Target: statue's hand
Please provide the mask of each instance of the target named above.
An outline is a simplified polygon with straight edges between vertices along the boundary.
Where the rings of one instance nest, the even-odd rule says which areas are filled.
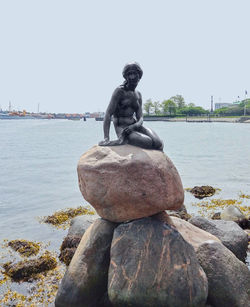
[[[99,142],[98,145],[101,146],[108,146],[110,142],[108,138],[103,139],[105,140]]]

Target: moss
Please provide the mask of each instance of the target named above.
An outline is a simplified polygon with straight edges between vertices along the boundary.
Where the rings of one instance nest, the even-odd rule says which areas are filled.
[[[25,257],[29,257],[35,255],[37,255],[40,250],[40,243],[37,243],[25,240],[13,240],[8,242],[8,246],[9,246],[14,250],[18,252],[21,256]]]
[[[60,254],[59,258],[61,262],[65,263],[66,266],[70,266],[69,265],[75,253],[76,249],[77,248],[67,248],[63,250]]]
[[[191,193],[197,198],[201,199],[206,197],[210,197],[214,195],[216,191],[216,189],[210,186],[196,186],[190,190],[188,191]]]
[[[61,210],[54,213],[53,215],[45,217],[43,220],[46,223],[50,224],[54,226],[59,227],[64,224],[67,225],[68,225],[70,220],[75,217],[81,215],[93,215],[96,213],[91,209],[86,207],[80,206],[77,208],[70,208],[65,210]]]
[[[70,263],[79,244],[81,240],[82,236],[69,236],[65,237],[60,248],[60,253],[59,257],[60,261],[64,263],[68,266]]]
[[[17,263],[11,263],[9,262],[4,264],[5,274],[12,278],[14,281],[29,280],[33,278],[36,278],[36,274],[43,272],[45,272],[55,268],[57,264],[56,258],[52,256],[49,252],[45,252],[44,255],[43,255],[36,259],[34,259],[27,261],[21,261]]]

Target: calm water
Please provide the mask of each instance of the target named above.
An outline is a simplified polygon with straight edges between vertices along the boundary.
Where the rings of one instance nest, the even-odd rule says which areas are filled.
[[[51,241],[52,248],[58,247],[64,234],[64,230],[56,230],[49,226],[38,222],[38,217],[52,214],[55,210],[86,204],[79,191],[77,179],[76,166],[81,154],[97,143],[102,137],[102,122],[97,122],[93,120],[84,121],[52,120],[19,120],[7,121],[0,120],[0,227],[0,239],[6,238],[11,239],[21,238],[42,241]],[[240,190],[250,195],[250,124],[212,123],[182,123],[146,122],[145,125],[156,131],[165,143],[165,152],[172,160],[180,173],[184,187],[192,187],[196,185],[211,185],[223,189],[218,197],[227,198],[236,198]],[[193,200],[192,196],[186,192],[185,204],[191,212],[195,210],[190,204]]]

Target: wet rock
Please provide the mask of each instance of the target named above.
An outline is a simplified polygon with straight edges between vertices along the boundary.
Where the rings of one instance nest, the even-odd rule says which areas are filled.
[[[243,307],[250,306],[250,272],[247,267],[247,266],[237,259],[233,253],[229,251],[226,247],[219,243],[214,241],[207,241],[200,246],[196,252],[197,257],[207,276],[209,289],[208,296],[208,301],[215,307],[233,307],[231,306]]]
[[[246,218],[240,210],[240,209],[234,206],[234,205],[230,205],[227,207],[225,207],[221,213],[221,219],[229,221],[235,221],[235,222]]]
[[[248,237],[248,242],[250,242],[250,229],[246,229],[244,230]]]
[[[243,229],[250,229],[250,218],[245,218],[245,219],[238,221],[237,224]]]
[[[152,218],[165,223],[169,225],[174,226],[174,224],[171,217],[164,211],[162,212],[161,212],[151,216],[151,218]]]
[[[56,297],[55,306],[72,306],[70,307],[79,306],[97,306],[104,296],[107,291],[108,269],[110,260],[109,253],[114,229],[116,224],[110,222],[102,219],[98,219],[90,226],[84,234],[78,247],[62,280]]]
[[[219,212],[217,212],[213,214],[211,218],[211,219],[216,220],[220,220],[221,218],[221,213]]]
[[[245,229],[250,228],[250,220],[242,213],[240,209],[233,205],[231,205],[229,206],[224,208],[222,212],[221,213],[221,219],[225,220],[232,221],[236,222],[241,228]]]
[[[196,198],[201,199],[206,198],[204,197],[209,197],[214,195],[216,191],[216,189],[215,189],[211,186],[195,186],[195,187],[190,190],[190,191]]]
[[[20,255],[24,257],[28,257],[33,256],[38,254],[40,250],[40,246],[38,243],[30,241],[24,240],[13,240],[9,242],[8,241],[8,246],[12,248],[13,250],[17,251]]]
[[[208,240],[212,240],[217,241],[221,243],[221,241],[215,236],[197,227],[186,221],[176,217],[171,217],[174,225],[176,229],[182,236],[187,242],[193,246],[195,250],[202,244]]]
[[[180,218],[187,221],[188,220],[192,217],[187,211],[185,205],[183,204],[180,209],[176,210],[166,210],[167,214],[170,216],[174,216],[178,218]]]
[[[96,210],[99,215],[108,220],[116,222],[121,222],[148,216],[152,215],[165,210],[176,210],[182,206],[184,197],[184,193],[180,177],[175,167],[169,158],[162,152],[158,150],[148,150],[129,145],[123,145],[121,146],[105,147],[95,146],[84,154],[79,160],[78,167],[79,186],[83,196]]]
[[[17,263],[8,263],[4,265],[5,273],[5,274],[9,276],[15,281],[27,281],[34,277],[35,279],[35,275],[39,273],[45,272],[53,269],[56,267],[57,263],[56,259],[48,252],[45,253],[45,254],[36,259],[21,261]]]
[[[244,261],[246,256],[247,246],[248,239],[246,234],[236,223],[232,221],[216,220],[210,220],[203,217],[192,217],[189,222],[198,227],[210,233],[219,238],[224,245],[230,250],[242,261]]]
[[[113,306],[151,306],[155,306],[159,307],[164,306],[204,306],[207,298],[207,279],[196,258],[193,247],[184,240],[178,231],[166,224],[151,217],[119,225],[115,230],[111,248],[111,258],[109,272],[108,292],[109,298]]]
[[[95,213],[95,215],[86,215],[78,216],[72,219],[70,225],[69,231],[68,232],[68,236],[83,236],[83,235],[90,225],[97,219],[98,219],[98,217]]]

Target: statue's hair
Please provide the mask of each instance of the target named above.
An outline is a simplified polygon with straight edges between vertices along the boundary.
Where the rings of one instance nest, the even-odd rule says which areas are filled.
[[[124,68],[122,73],[124,78],[126,79],[126,76],[128,72],[132,70],[136,70],[138,72],[140,80],[143,74],[143,72],[140,66],[137,62],[132,62],[134,63],[130,63],[126,64]]]

